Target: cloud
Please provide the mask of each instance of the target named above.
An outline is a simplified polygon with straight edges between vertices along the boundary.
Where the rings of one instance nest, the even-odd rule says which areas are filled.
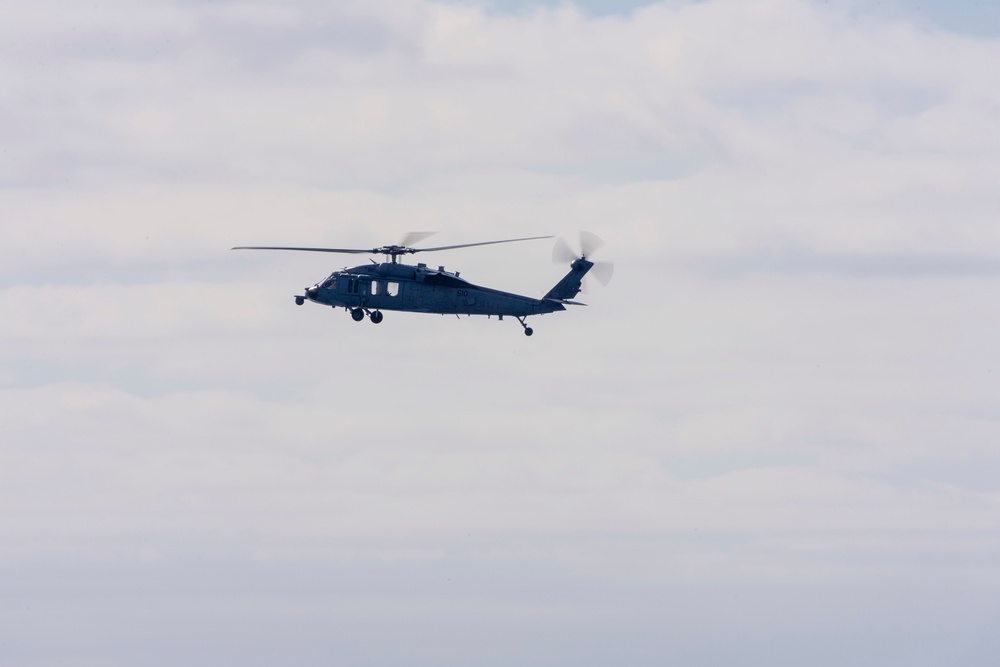
[[[254,661],[278,649],[266,626],[326,657],[334,630],[359,660],[371,654],[371,623],[383,623],[384,662],[466,663],[485,646],[535,645],[538,662],[607,663],[612,647],[635,646],[635,657],[733,660],[718,649],[722,637],[746,659],[798,665],[837,627],[836,664],[876,654],[901,664],[918,664],[920,656],[996,656],[989,632],[996,576],[995,350],[997,254],[997,42],[858,7],[792,1],[627,3],[616,12],[542,3],[516,11],[407,0],[398,2],[261,4],[163,2],[138,9],[126,3],[0,9],[0,138],[0,503],[8,519],[0,543],[4,589],[22,603],[0,626],[28,628],[17,645],[26,656],[52,618],[82,621],[98,601],[107,614],[89,625],[95,656],[116,656],[107,629],[135,616],[129,595],[150,602],[148,627],[136,620],[136,655],[178,637],[172,658],[213,647]],[[439,230],[442,244],[582,230],[598,232],[617,268],[611,287],[584,295],[590,306],[538,319],[528,340],[516,322],[389,313],[378,327],[291,298],[352,258],[229,251],[236,244],[366,247],[397,241],[411,230]],[[539,296],[565,273],[544,241],[427,257],[487,286]],[[414,627],[443,640],[442,627],[464,627],[470,639],[455,651],[429,648]],[[768,641],[798,636],[799,653],[777,655]],[[185,618],[199,618],[224,639],[206,638]],[[901,635],[932,637],[914,653]],[[498,662],[531,662],[510,648]]]

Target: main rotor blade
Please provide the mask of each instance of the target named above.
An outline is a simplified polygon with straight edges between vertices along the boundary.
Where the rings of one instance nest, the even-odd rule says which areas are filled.
[[[413,252],[420,252],[435,251],[480,246],[512,242],[552,238],[552,236],[540,236],[538,237],[530,237],[502,240],[455,245],[425,248],[414,248],[410,250]]]
[[[241,247],[233,247],[232,250],[243,249],[285,250],[298,251],[321,252],[347,254],[377,254],[378,249],[349,249],[327,248],[299,247],[272,247],[250,246],[243,246]]]
[[[402,254],[453,249],[513,242],[551,238],[551,236],[540,236],[484,242],[425,248],[410,248],[404,245],[396,246],[391,246],[369,249],[322,248],[310,247],[247,246],[234,247],[233,250],[243,249],[284,250],[297,251],[320,252],[347,254],[386,254],[387,249],[394,249],[396,254]],[[419,232],[415,235],[421,235],[425,238],[434,232]],[[411,233],[408,237],[415,234]]]
[[[400,242],[399,245],[404,247],[408,247],[438,233],[435,231],[427,231],[425,232],[410,232],[406,234]]]

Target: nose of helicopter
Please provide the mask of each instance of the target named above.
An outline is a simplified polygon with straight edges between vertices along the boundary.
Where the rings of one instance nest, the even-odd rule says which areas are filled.
[[[315,298],[318,292],[318,288],[314,286],[312,287],[305,288],[305,293],[308,298],[313,299]]]

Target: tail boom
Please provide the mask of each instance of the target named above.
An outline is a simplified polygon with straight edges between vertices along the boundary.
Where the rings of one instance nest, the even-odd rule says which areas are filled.
[[[571,265],[571,269],[543,298],[543,300],[554,300],[562,302],[567,302],[572,300],[579,292],[581,288],[581,282],[583,278],[594,265],[594,263],[582,257],[574,260]]]

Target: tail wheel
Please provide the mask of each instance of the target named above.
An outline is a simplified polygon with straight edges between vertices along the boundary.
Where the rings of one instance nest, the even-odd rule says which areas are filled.
[[[518,321],[522,326],[524,330],[524,334],[527,336],[531,336],[533,333],[533,329],[526,324],[526,316],[516,316]]]

